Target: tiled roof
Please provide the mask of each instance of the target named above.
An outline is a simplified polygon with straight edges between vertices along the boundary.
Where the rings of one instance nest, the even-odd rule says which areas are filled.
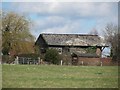
[[[48,45],[61,45],[76,46],[97,46],[95,45],[99,46],[103,46],[105,45],[101,44],[101,40],[99,36],[97,35],[82,34],[41,34],[41,35],[44,39]]]

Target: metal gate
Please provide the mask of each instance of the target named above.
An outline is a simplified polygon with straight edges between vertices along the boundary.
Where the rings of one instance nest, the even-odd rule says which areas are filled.
[[[18,57],[18,64],[39,64],[39,59],[35,59],[23,57]]]

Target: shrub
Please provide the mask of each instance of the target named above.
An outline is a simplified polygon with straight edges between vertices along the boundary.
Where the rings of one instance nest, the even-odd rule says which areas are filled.
[[[61,59],[59,54],[57,50],[55,49],[48,49],[46,52],[45,57],[45,61],[55,64],[59,64],[60,63],[60,59]]]
[[[9,63],[9,64],[13,62],[15,58],[14,56],[4,55],[2,55],[2,63]]]

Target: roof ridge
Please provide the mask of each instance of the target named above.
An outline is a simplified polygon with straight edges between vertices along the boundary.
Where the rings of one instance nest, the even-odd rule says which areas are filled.
[[[88,36],[97,36],[99,35],[87,34],[71,34],[65,33],[67,34],[63,33],[65,34],[52,33],[41,33],[41,35],[75,35]]]

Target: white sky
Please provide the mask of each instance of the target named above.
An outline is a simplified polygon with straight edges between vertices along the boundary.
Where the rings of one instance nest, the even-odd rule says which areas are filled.
[[[47,33],[73,33],[86,34],[90,32],[91,30],[96,29],[99,33],[101,36],[106,24],[110,23],[117,24],[118,20],[118,0],[11,0],[3,0],[2,6],[2,10],[7,12],[9,11],[13,11],[22,15],[24,15],[28,18],[33,22],[31,28],[31,32],[36,38],[40,35],[39,34],[44,32]]]

